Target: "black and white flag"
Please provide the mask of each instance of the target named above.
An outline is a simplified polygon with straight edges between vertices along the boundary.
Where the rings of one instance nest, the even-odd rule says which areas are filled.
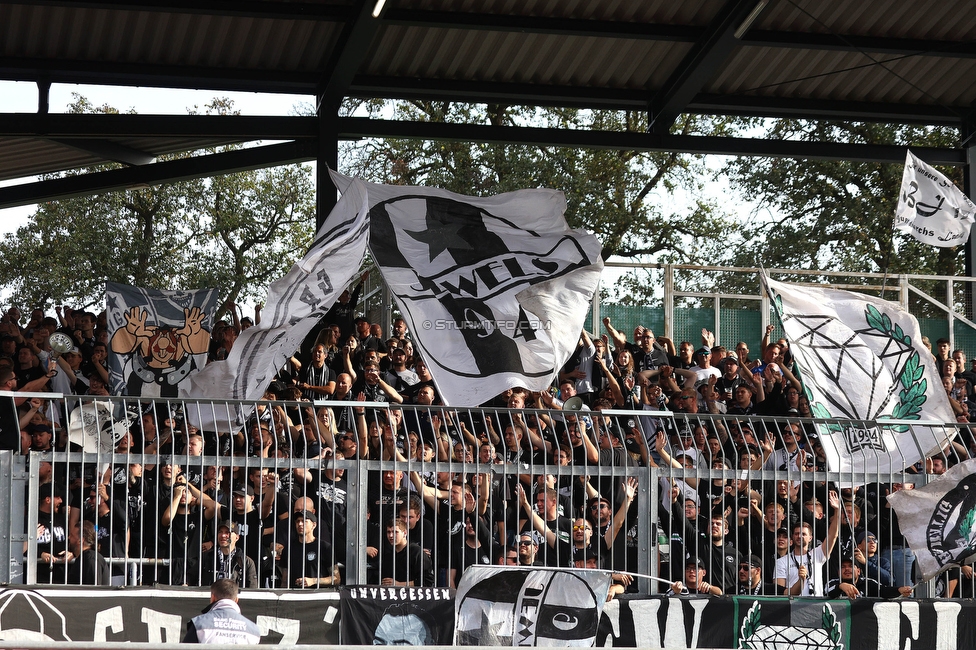
[[[144,397],[177,397],[181,388],[190,377],[205,366],[218,295],[216,288],[187,291],[164,291],[106,282],[106,293],[108,332],[110,338],[108,364],[111,391],[116,394]]]
[[[967,564],[976,558],[976,460],[971,459],[956,465],[928,484],[918,489],[903,489],[888,495],[887,500],[898,516],[898,523],[915,555],[920,581],[928,581],[952,566]]]
[[[521,567],[508,567],[473,565],[464,572],[455,595],[455,629],[456,645],[565,647],[589,647],[595,644],[600,619],[610,584],[610,573],[603,571]]]
[[[286,275],[271,284],[260,323],[243,331],[226,360],[213,362],[193,378],[183,397],[201,399],[259,400],[278,370],[300,345],[307,334],[332,306],[353,276],[357,274],[364,256],[368,231],[365,189],[360,181],[354,181],[319,230],[308,252]]]
[[[909,151],[906,158],[901,190],[895,216],[895,228],[910,234],[920,242],[939,247],[951,247],[964,244],[968,240],[976,209],[976,205],[946,177],[934,168],[919,159]]]
[[[569,229],[564,217],[565,195],[555,190],[525,190],[484,198],[469,197],[433,188],[366,184],[370,211],[370,251],[404,316],[445,402],[457,406],[475,406],[516,385],[532,391],[544,390],[574,350],[592,297],[597,288],[603,266],[600,243],[591,233]],[[344,194],[353,179],[334,173],[333,180]]]

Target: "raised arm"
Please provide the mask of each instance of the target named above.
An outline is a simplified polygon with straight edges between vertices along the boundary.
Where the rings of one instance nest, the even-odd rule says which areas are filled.
[[[609,317],[605,317],[602,321],[605,329],[608,335],[613,342],[615,349],[621,349],[625,347],[627,342],[626,336],[617,331],[612,325]]]

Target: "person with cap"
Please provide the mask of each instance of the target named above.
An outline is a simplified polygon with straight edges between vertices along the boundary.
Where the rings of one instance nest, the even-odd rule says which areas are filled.
[[[38,489],[38,505],[36,542],[37,552],[37,562],[36,583],[41,584],[64,584],[66,577],[66,566],[75,557],[68,545],[68,524],[70,507],[66,507],[62,510],[64,499],[51,483],[42,483]]]
[[[389,368],[381,373],[382,379],[402,394],[407,389],[419,383],[420,379],[416,372],[406,366],[407,358],[406,350],[400,347],[395,347],[389,350],[388,356],[390,364]]]
[[[540,541],[540,535],[535,531],[528,531],[518,535],[516,543],[516,549],[518,553],[519,562],[519,566],[525,566],[540,567],[544,565],[537,557]]]
[[[202,614],[191,619],[187,625],[187,630],[182,642],[187,643],[232,645],[258,645],[261,638],[260,627],[242,615],[238,604],[239,586],[231,579],[219,579],[212,584],[210,604],[204,609]]]
[[[284,568],[287,576],[286,583],[293,588],[314,588],[326,585],[340,585],[341,579],[338,566],[334,563],[333,550],[329,541],[315,535],[318,522],[316,515],[308,510],[294,514],[293,519],[297,538],[291,541],[288,556],[288,564]]]
[[[249,483],[239,483],[232,488],[230,520],[238,526],[239,544],[247,557],[251,558],[258,570],[268,561],[270,553],[263,545],[264,521],[271,512],[270,504],[266,513],[254,507],[254,489]],[[262,577],[259,572],[259,584]]]
[[[785,557],[790,553],[792,546],[792,540],[789,528],[784,526],[776,530],[776,535],[774,545],[772,552],[764,555],[763,559],[767,561],[766,566],[775,567],[776,562],[781,558]],[[774,582],[774,589],[769,592],[777,595],[783,591],[776,587]],[[772,575],[769,576],[771,582]]]
[[[758,556],[751,554],[745,558],[739,563],[738,572],[738,578],[739,578],[737,594],[742,595],[770,595],[774,593],[763,581],[763,565],[762,561]]]
[[[714,386],[718,399],[724,403],[727,407],[732,405],[733,401],[733,397],[738,386],[742,385],[746,381],[739,375],[740,361],[734,356],[727,357],[717,366],[721,373]]]
[[[717,380],[721,375],[720,370],[711,364],[711,350],[707,345],[695,351],[693,355],[693,361],[696,363],[689,370],[695,374],[695,387],[708,382],[713,377]]]
[[[697,594],[718,596],[723,595],[723,591],[718,587],[708,582],[705,578],[707,572],[704,561],[700,558],[689,558],[686,563],[685,568],[685,578],[684,582],[679,580],[673,583],[666,595],[674,595]]]
[[[208,584],[220,579],[232,579],[240,588],[255,588],[259,587],[255,562],[236,546],[239,540],[238,525],[232,521],[226,520],[218,524],[216,532],[216,547],[204,552],[201,559],[201,584]]]
[[[883,598],[888,599],[912,596],[913,586],[894,587],[884,586],[872,578],[862,575],[859,567],[855,561],[849,558],[842,558],[840,565],[840,576],[829,580],[826,586],[826,597],[831,598],[839,598],[846,597],[852,600],[861,597]]]
[[[873,532],[862,530],[857,534],[855,547],[853,551],[853,557],[862,575],[877,581],[883,586],[892,586],[894,583],[888,559],[880,555],[878,540]]]
[[[628,558],[628,542],[626,528],[631,507],[637,497],[637,478],[629,477],[622,482],[620,492],[620,504],[614,512],[612,509],[613,505],[609,499],[602,495],[589,499],[586,514],[594,529],[594,533],[603,538],[605,546],[610,552],[609,556],[604,558],[606,566],[617,571],[628,571],[628,564],[633,562],[634,558]]]

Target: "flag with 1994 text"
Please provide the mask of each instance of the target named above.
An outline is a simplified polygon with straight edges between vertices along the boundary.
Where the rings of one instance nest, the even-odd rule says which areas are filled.
[[[523,190],[484,198],[465,196],[434,188],[366,184],[370,213],[370,251],[397,303],[445,403],[457,406],[476,406],[517,385],[532,391],[545,390],[576,347],[589,305],[598,284],[603,266],[600,243],[592,234],[569,228],[564,217],[566,202],[562,192],[544,189]],[[333,172],[333,180],[344,194],[352,179]]]
[[[814,418],[833,418],[837,421],[817,426],[829,470],[854,473],[899,471],[940,450],[948,441],[944,424],[956,422],[932,356],[923,345],[916,318],[898,305],[877,298],[847,291],[777,282],[762,276],[799,368]]]

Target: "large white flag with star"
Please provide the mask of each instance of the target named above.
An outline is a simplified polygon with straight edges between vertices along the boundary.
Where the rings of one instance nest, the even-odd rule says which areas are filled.
[[[432,188],[367,184],[370,227],[370,251],[394,297],[445,402],[457,406],[474,406],[487,401],[508,388],[520,386],[532,391],[544,390],[576,347],[590,301],[598,285],[603,266],[600,243],[593,235],[569,228],[563,215],[567,206],[562,192],[544,189],[519,191],[485,198],[470,197]],[[344,193],[352,179],[333,172],[333,180]]]
[[[817,426],[830,470],[860,472],[900,471],[940,449],[946,442],[946,430],[941,424],[956,422],[932,356],[922,344],[917,321],[909,312],[888,301],[852,292],[776,282],[762,276],[802,374],[803,384],[815,418],[837,418],[836,422]]]

